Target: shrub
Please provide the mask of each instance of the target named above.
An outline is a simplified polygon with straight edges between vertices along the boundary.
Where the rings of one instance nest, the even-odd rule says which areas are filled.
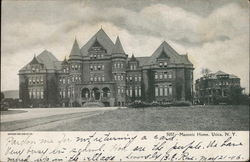
[[[189,101],[176,101],[171,105],[176,106],[190,106],[193,104]]]

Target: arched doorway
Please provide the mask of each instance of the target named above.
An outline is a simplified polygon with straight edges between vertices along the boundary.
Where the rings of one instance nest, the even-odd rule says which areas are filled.
[[[103,97],[109,97],[110,95],[110,89],[106,87],[105,86],[102,90],[103,94]]]
[[[95,100],[99,100],[100,98],[100,90],[97,88],[93,88],[92,91],[92,96]]]
[[[91,98],[90,97],[90,92],[88,88],[83,88],[82,90],[81,97],[85,99]]]

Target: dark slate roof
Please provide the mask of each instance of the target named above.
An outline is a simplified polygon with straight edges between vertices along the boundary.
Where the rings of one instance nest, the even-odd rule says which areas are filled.
[[[150,63],[150,57],[138,57],[136,58],[139,62],[139,66],[143,66],[150,65],[149,61]]]
[[[119,36],[117,38],[113,49],[112,52],[113,54],[117,53],[115,54],[124,54],[125,52],[120,41]]]
[[[130,61],[137,61],[137,60],[134,55],[133,53],[132,56],[130,59]]]
[[[81,56],[80,49],[77,41],[75,38],[75,40],[70,53],[70,57],[73,56]]]
[[[57,58],[50,52],[46,50],[45,50],[37,56],[36,59],[39,62],[37,63],[43,64],[46,69],[56,69],[55,64],[55,62],[58,62]],[[31,63],[34,59],[33,57],[33,60],[22,68],[21,70],[26,70],[28,66],[28,65],[32,64]]]
[[[156,60],[162,53],[164,51],[170,59],[170,62],[176,64],[193,64],[188,60],[187,55],[181,55],[176,52],[165,40],[155,51],[152,55],[150,59],[150,64],[155,64],[156,62]]]
[[[97,39],[100,44],[106,49],[108,54],[111,54],[112,50],[114,47],[114,43],[112,41],[104,31],[105,30],[101,29],[84,45],[81,49],[80,48],[81,53],[83,56],[87,56],[89,48],[94,44],[96,39]]]
[[[65,57],[61,64],[68,64],[68,62],[66,58],[67,57]]]
[[[54,63],[57,61],[58,61],[56,57],[50,52],[46,50],[45,49],[42,53],[37,56],[38,61],[43,64],[44,64],[45,68],[48,69],[55,69],[55,67]]]

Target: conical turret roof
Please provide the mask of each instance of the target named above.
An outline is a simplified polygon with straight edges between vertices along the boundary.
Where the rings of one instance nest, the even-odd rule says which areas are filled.
[[[69,58],[70,57],[81,57],[80,49],[78,43],[76,39],[75,40],[73,46],[71,50]]]
[[[137,61],[133,53],[130,60],[131,61]]]
[[[68,64],[68,62],[66,58],[67,57],[65,57],[62,63],[63,64]]]
[[[112,51],[113,54],[117,53],[118,54],[125,54],[124,50],[120,41],[119,37],[118,35],[114,46],[114,47]]]

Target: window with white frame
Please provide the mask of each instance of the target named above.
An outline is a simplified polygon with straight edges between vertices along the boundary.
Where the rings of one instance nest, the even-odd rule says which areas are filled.
[[[159,88],[159,93],[160,91],[159,96],[163,96],[163,89],[161,85]]]

